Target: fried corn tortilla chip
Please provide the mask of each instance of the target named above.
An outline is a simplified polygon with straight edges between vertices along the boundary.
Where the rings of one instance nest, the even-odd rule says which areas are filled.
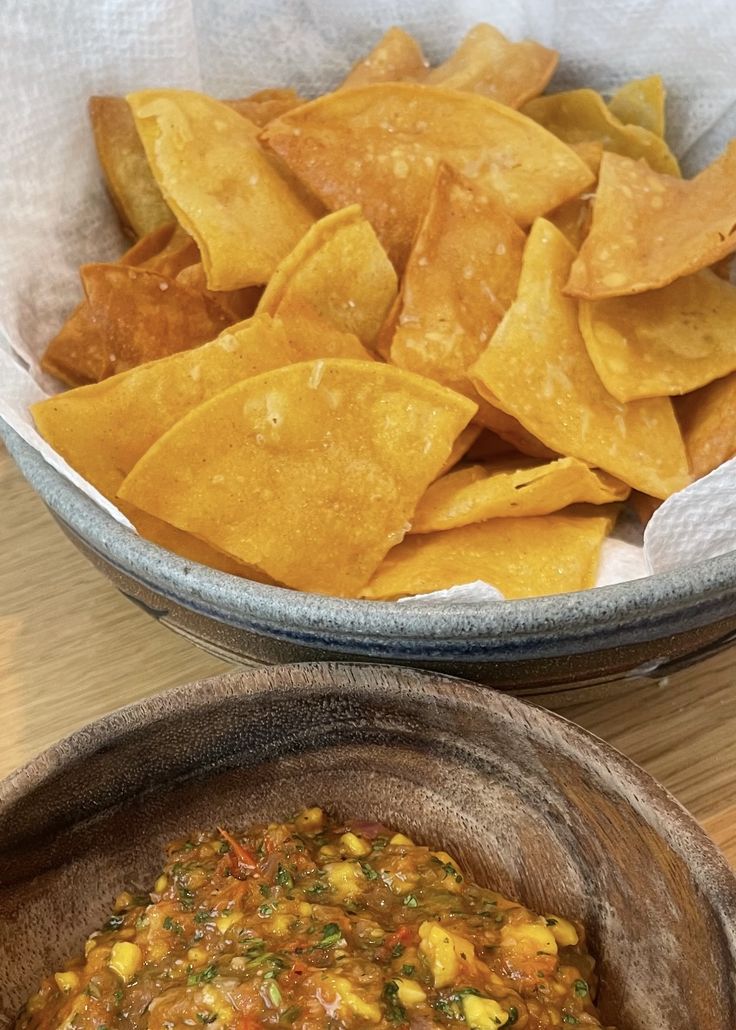
[[[343,330],[327,320],[314,309],[308,302],[297,296],[286,298],[279,308],[276,321],[283,324],[290,342],[295,350],[294,362],[321,357],[343,357],[370,361],[374,360],[374,355],[366,349],[355,334]]]
[[[294,89],[264,89],[244,98],[223,101],[226,105],[259,127],[264,127],[268,122],[305,102]]]
[[[439,472],[438,477],[443,476],[456,466],[464,457],[468,451],[476,442],[483,431],[483,427],[475,423],[471,423],[461,432],[454,442],[450,453],[445,464]]]
[[[425,80],[429,84],[449,88],[477,92],[516,109],[543,92],[555,71],[559,58],[559,53],[529,39],[519,43],[510,42],[497,28],[485,23],[479,23],[470,30],[450,58],[427,74]]]
[[[89,112],[96,148],[109,193],[124,227],[137,236],[143,236],[172,221],[172,214],[151,172],[145,152],[137,131],[131,109],[124,98],[112,96],[92,96],[89,101]]]
[[[278,264],[312,224],[313,217],[257,143],[258,127],[224,104],[202,94],[186,91],[160,89],[135,92],[128,97],[152,172],[177,219],[198,243],[210,290],[232,290],[267,282]]]
[[[621,87],[610,100],[608,106],[611,113],[623,123],[637,125],[663,137],[665,132],[665,108],[666,92],[662,78],[658,75],[653,75],[644,78],[633,80]]]
[[[361,596],[372,600],[391,600],[481,580],[497,588],[509,599],[581,590],[594,585],[603,541],[615,522],[615,513],[602,509],[586,509],[582,506],[564,513],[530,518],[499,518],[446,531],[408,537],[387,555]]]
[[[628,507],[632,509],[634,513],[642,525],[646,526],[654,513],[664,502],[661,500],[642,493],[638,491],[632,491],[628,501]]]
[[[403,537],[418,499],[446,461],[454,441],[473,415],[476,407],[466,399],[420,377],[375,362],[330,359],[294,365],[243,381],[195,409],[164,435],[136,465],[119,490],[122,499],[197,536],[242,561],[254,564],[287,586],[342,596],[354,595],[365,584],[390,547]]]
[[[708,270],[702,270],[658,290],[632,296],[580,303],[580,327],[590,357],[603,383],[612,395],[623,402],[646,397],[670,396],[688,393],[736,370],[736,287]]]
[[[278,266],[264,292],[258,307],[258,311],[274,314],[294,300],[304,300],[327,321],[346,332],[354,334],[365,344],[371,344],[375,339],[397,294],[397,278],[394,269],[369,222],[364,217],[358,204],[331,213],[316,222]]]
[[[368,55],[355,64],[341,85],[341,89],[362,86],[377,82],[393,82],[407,80],[420,79],[425,76],[428,64],[419,44],[412,36],[400,28],[392,27],[384,35]]]
[[[143,364],[98,383],[62,393],[33,405],[31,411],[38,431],[69,464],[110,500],[114,500],[124,478],[146,451],[170,428],[190,411],[215,395],[242,380],[302,359],[302,353],[290,344],[286,327],[267,316],[257,317],[229,327],[213,340],[198,347]]]
[[[496,198],[443,162],[439,168],[403,277],[398,323],[390,348],[390,360],[398,366],[430,377],[475,399],[476,392],[467,378],[467,369],[479,357],[516,294],[526,236]]]
[[[547,216],[548,220],[558,228],[575,250],[579,250],[590,228],[592,217],[592,210],[591,197],[587,194],[566,202]]]
[[[592,89],[578,89],[572,91],[554,94],[533,100],[524,106],[523,113],[545,127],[556,136],[570,145],[597,142],[602,143],[605,150],[621,154],[633,159],[644,159],[653,170],[673,176],[680,175],[678,162],[662,137],[638,125],[623,123],[614,115],[601,96]]]
[[[687,485],[690,477],[683,442],[669,398],[655,398],[622,404],[606,391],[591,362],[579,329],[577,303],[562,292],[575,253],[561,233],[549,222],[541,218],[532,229],[525,251],[518,296],[485,351],[470,373],[482,396],[487,388],[498,402],[550,448],[566,456],[575,457],[605,471],[644,492],[663,498]]]
[[[551,133],[504,105],[477,94],[410,83],[382,83],[331,93],[284,115],[267,126],[261,138],[331,210],[358,202],[396,266],[402,268],[426,206],[439,162],[446,161],[479,187],[499,195],[518,224],[524,225],[581,192],[595,180],[585,163]]]
[[[619,480],[574,458],[563,458],[547,463],[512,456],[498,459],[491,464],[469,466],[449,473],[431,484],[417,506],[412,523],[411,533],[427,533],[451,529],[498,517],[528,517],[545,515],[582,502],[599,505],[627,499],[631,489]]]
[[[607,152],[602,161],[591,229],[573,265],[566,293],[592,300],[644,292],[668,285],[674,280],[711,265],[736,250],[736,144],[735,140],[718,159],[691,180],[682,180],[656,173],[645,163]]]
[[[694,478],[702,477],[736,455],[736,374],[731,374],[681,398],[675,402]]]
[[[202,263],[198,262],[182,269],[176,277],[177,282],[206,296],[226,312],[232,321],[241,321],[252,316],[255,312],[262,294],[262,288],[254,286],[232,291],[208,291],[206,284],[206,273]]]

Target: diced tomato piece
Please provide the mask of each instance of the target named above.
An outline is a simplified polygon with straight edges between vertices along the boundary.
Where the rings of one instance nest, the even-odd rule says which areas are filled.
[[[218,831],[223,838],[228,844],[230,849],[228,856],[231,871],[233,875],[241,878],[256,869],[258,864],[257,858],[250,849],[240,843],[230,834],[224,829],[218,826]]]

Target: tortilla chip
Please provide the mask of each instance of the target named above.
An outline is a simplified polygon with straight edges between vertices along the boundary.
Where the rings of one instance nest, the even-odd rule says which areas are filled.
[[[470,373],[482,396],[488,389],[499,403],[551,449],[603,469],[641,491],[663,498],[687,485],[689,478],[684,446],[669,398],[656,398],[621,404],[606,391],[589,358],[579,329],[577,304],[561,292],[575,254],[563,235],[548,221],[541,219],[533,226],[525,252],[518,296],[493,337],[491,343]]]
[[[376,362],[328,359],[289,366],[237,384],[191,412],[168,432],[140,460],[118,491],[123,499],[246,562],[254,564],[287,586],[342,596],[351,596],[363,587],[390,547],[403,537],[418,499],[445,463],[455,439],[475,412],[473,403],[429,381]]]
[[[664,502],[661,500],[642,493],[638,491],[632,491],[628,501],[628,506],[632,509],[642,525],[646,526],[654,513]]]
[[[421,223],[403,276],[398,324],[390,347],[390,360],[398,366],[430,377],[475,399],[476,392],[467,378],[467,369],[479,357],[516,294],[526,236],[499,201],[443,162],[439,167],[424,218]]]
[[[122,481],[135,464],[162,435],[192,409],[241,380],[298,360],[302,356],[290,345],[284,327],[267,316],[258,317],[230,327],[215,339],[201,346],[135,367],[98,383],[62,393],[31,406],[31,411],[39,432],[66,461],[105,496],[114,501]]]
[[[561,514],[527,518],[499,518],[442,532],[408,537],[388,554],[361,596],[372,600],[388,600],[434,591],[480,580],[494,586],[510,599],[582,590],[595,584],[602,542],[615,523],[615,512],[582,508]]]
[[[712,264],[736,250],[736,144],[735,140],[718,159],[693,179],[683,180],[656,173],[645,163],[607,152],[602,161],[591,229],[573,266],[566,290],[569,294],[592,300],[644,292],[668,285],[675,279],[692,273]]]
[[[736,455],[736,373],[711,383],[703,388],[676,401],[676,409],[681,426],[694,478],[701,477]]]
[[[518,457],[523,456],[510,443],[491,431],[483,429],[477,440],[469,449],[466,456],[467,461],[475,464],[493,461],[502,456],[507,457],[513,456]],[[552,454],[553,458],[558,456]]]
[[[418,42],[410,35],[399,27],[392,27],[384,35],[368,55],[357,62],[339,88],[353,88],[379,82],[392,82],[423,78],[427,72],[428,63]]]
[[[562,458],[543,464],[533,460],[510,456],[498,459],[492,464],[469,466],[443,476],[432,484],[420,501],[412,521],[412,533],[427,533],[455,528],[498,517],[528,517],[545,515],[582,502],[599,505],[627,499],[631,489],[620,481],[573,458]]]
[[[428,84],[479,93],[514,108],[518,108],[544,91],[557,66],[559,53],[530,40],[512,44],[497,28],[485,23],[480,23],[472,28],[449,59],[428,73],[425,80]]]
[[[119,259],[119,264],[143,268],[156,272],[169,278],[176,278],[183,270],[199,263],[199,252],[196,244],[189,235],[176,224],[172,223],[143,237]]]
[[[198,262],[181,270],[176,277],[177,282],[206,296],[221,308],[231,317],[232,321],[240,321],[251,317],[255,312],[263,291],[260,287],[249,287],[233,291],[208,291],[206,285],[206,274],[202,263]]]
[[[579,323],[590,358],[608,391],[621,401],[688,393],[736,370],[736,288],[709,270],[703,270],[658,290],[633,296],[597,301],[581,301]]]
[[[198,242],[210,290],[232,290],[267,282],[277,265],[312,224],[313,216],[277,171],[257,142],[258,127],[225,105],[203,94],[186,91],[159,89],[132,93],[128,98],[153,174],[182,227]]]
[[[506,106],[476,94],[410,83],[388,83],[338,91],[306,104],[268,125],[261,137],[331,210],[358,202],[396,266],[403,267],[428,200],[439,163],[444,160],[474,181],[477,187],[499,194],[515,220],[523,225],[581,192],[594,180],[588,168],[569,148],[529,119]]]
[[[180,285],[176,281],[147,270],[114,265],[90,264],[80,269],[88,306],[89,316],[95,331],[76,355],[65,352],[66,361],[76,358],[75,367],[82,369],[89,380],[95,382],[148,361],[196,346],[212,338],[232,321],[220,308],[198,293]]]
[[[523,113],[533,119],[569,145],[596,142],[602,143],[605,150],[636,159],[645,159],[650,167],[656,171],[672,176],[679,176],[679,166],[676,159],[661,136],[637,125],[626,125],[615,116],[598,93],[591,89],[579,89],[538,98],[525,105]]]
[[[342,330],[321,316],[308,302],[297,296],[286,298],[279,308],[276,322],[284,325],[290,343],[295,351],[294,362],[308,360],[321,357],[335,357],[354,358],[359,360],[374,361],[374,355],[364,347],[356,335]]]
[[[305,102],[294,89],[264,89],[244,98],[222,101],[229,107],[256,125],[262,128],[270,121]]]
[[[662,78],[657,74],[645,78],[633,80],[621,87],[610,100],[608,106],[611,113],[623,123],[637,125],[663,137],[665,132],[665,108],[666,92]]]
[[[474,423],[470,423],[459,435],[454,442],[450,453],[445,464],[438,474],[438,478],[443,476],[456,466],[465,456],[470,448],[474,445],[483,431],[483,427]]]
[[[397,292],[396,274],[372,227],[363,215],[359,206],[354,205],[328,215],[316,222],[280,264],[266,287],[258,307],[259,312],[276,314],[284,304],[296,299],[306,301],[326,320],[345,332],[354,334],[365,344],[373,343]]]
[[[563,234],[576,251],[580,248],[589,231],[592,218],[592,204],[590,195],[584,195],[566,202],[547,216],[549,221]]]
[[[109,193],[124,227],[137,236],[143,236],[172,221],[172,214],[152,174],[136,128],[131,109],[124,98],[112,96],[92,96],[89,100],[89,113],[98,155]]]

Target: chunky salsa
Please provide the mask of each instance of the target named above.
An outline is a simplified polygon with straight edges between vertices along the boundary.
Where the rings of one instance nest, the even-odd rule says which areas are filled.
[[[329,823],[320,808],[307,808],[289,823],[254,826],[243,833],[202,833],[169,845],[167,862],[150,895],[122,892],[102,929],[91,934],[80,957],[46,979],[19,1016],[16,1030],[178,1030],[208,1026],[215,1030],[254,1030],[260,1026],[312,1030],[370,1027],[424,1029],[467,1026],[471,1030],[545,1030],[570,1026],[601,1027],[594,1003],[595,977],[581,926],[556,915],[540,915],[465,878],[457,862],[446,852],[414,844],[408,837],[373,822]]]

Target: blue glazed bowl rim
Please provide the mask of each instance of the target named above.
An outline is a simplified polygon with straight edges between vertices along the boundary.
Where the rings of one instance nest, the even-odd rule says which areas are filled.
[[[328,597],[256,583],[193,563],[155,545],[120,524],[44,460],[42,456],[0,419],[0,436],[26,479],[53,513],[73,535],[114,568],[173,603],[224,623],[304,645],[325,646],[344,651],[369,649],[372,656],[437,658],[488,659],[491,650],[495,659],[557,657],[640,643],[707,625],[736,612],[736,551],[656,576],[592,590],[511,601],[490,601],[482,605],[443,603],[432,607]]]

